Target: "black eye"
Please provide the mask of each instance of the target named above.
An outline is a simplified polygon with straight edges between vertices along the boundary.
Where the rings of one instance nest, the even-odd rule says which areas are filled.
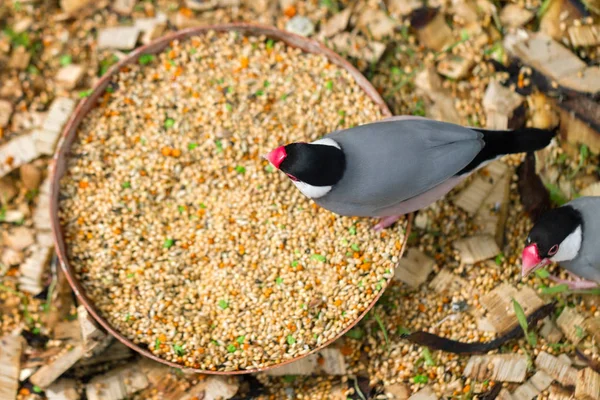
[[[559,246],[560,245],[555,245],[553,246],[552,246],[548,252],[548,253],[550,256],[554,255],[558,252]]]

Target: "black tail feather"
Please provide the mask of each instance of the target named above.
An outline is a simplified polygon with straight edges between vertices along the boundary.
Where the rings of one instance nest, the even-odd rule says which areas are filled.
[[[483,133],[483,138],[485,145],[481,152],[457,175],[461,175],[472,171],[478,168],[482,163],[499,157],[504,155],[513,154],[534,152],[542,149],[549,145],[556,134],[557,128],[552,130],[548,130],[533,128],[523,128],[511,131],[498,131],[481,129],[473,129],[479,132]]]

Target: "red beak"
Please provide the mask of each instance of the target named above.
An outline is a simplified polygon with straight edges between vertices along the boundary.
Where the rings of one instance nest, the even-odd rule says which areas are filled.
[[[549,259],[541,259],[538,251],[537,244],[533,243],[528,246],[523,250],[522,257],[522,277],[525,277],[535,270],[551,263]]]
[[[279,147],[273,150],[264,157],[272,164],[272,165],[278,169],[279,169],[280,165],[286,157],[287,155],[284,145]]]

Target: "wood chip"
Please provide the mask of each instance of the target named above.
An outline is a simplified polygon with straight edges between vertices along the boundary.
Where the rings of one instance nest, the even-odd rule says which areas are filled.
[[[409,248],[403,258],[399,261],[394,273],[394,279],[405,283],[414,288],[416,288],[425,282],[428,276],[432,271],[435,264],[435,260],[415,248]]]
[[[405,385],[401,383],[396,383],[389,385],[384,385],[384,390],[386,395],[388,399],[399,400],[407,400],[409,397],[411,392],[409,388]]]
[[[417,86],[419,95],[432,102],[426,108],[426,114],[428,118],[452,123],[461,124],[461,119],[454,104],[454,100],[449,92],[442,88],[441,79],[433,67],[429,67],[417,74],[415,78],[415,85]]]
[[[551,319],[547,317],[543,320],[543,324],[539,332],[541,336],[551,343],[557,343],[561,340],[563,336],[562,332]]]
[[[585,324],[585,318],[572,308],[566,306],[557,319],[556,323],[559,328],[565,335],[569,341],[576,345],[586,336],[586,332],[584,328]]]
[[[587,67],[584,61],[561,44],[542,33],[530,34],[522,32],[514,35],[507,35],[504,40],[504,46],[511,55],[518,58],[524,63],[534,68],[551,79],[555,80],[558,84],[576,91],[593,94],[600,91],[600,69],[596,67]]]
[[[466,77],[473,66],[475,62],[471,59],[455,55],[450,55],[438,63],[437,70],[440,74],[452,79],[457,80],[462,79]]]
[[[112,5],[112,9],[117,13],[121,15],[130,15],[135,7],[137,0],[114,0]]]
[[[487,317],[490,322],[500,334],[506,333],[518,325],[518,321],[515,314],[512,299],[516,300],[520,304],[524,311],[526,316],[528,316],[544,304],[542,300],[532,288],[526,286],[519,290],[511,285],[505,283],[498,285],[495,289],[480,297],[480,303],[487,312]]]
[[[447,292],[453,293],[454,292],[459,292],[464,289],[470,289],[471,287],[468,281],[455,274],[444,269],[442,269],[431,281],[429,286],[436,292],[440,294]]]
[[[88,400],[121,400],[131,395],[136,392],[144,389],[148,386],[149,382],[145,374],[141,372],[138,364],[134,363],[114,370],[102,375],[97,376],[91,379],[89,383],[85,386]]]
[[[0,99],[0,128],[3,128],[7,126],[10,120],[11,116],[13,112],[13,107],[12,103],[6,100],[4,100]]]
[[[348,32],[343,32],[332,37],[327,43],[331,47],[337,52],[343,55],[347,54],[352,57],[364,60],[371,63],[377,62],[381,58],[387,46],[383,43],[375,41],[369,41],[362,37],[354,35]]]
[[[574,386],[577,380],[577,370],[567,363],[545,352],[540,352],[535,360],[535,364],[538,369],[545,372],[555,380],[564,386]]]
[[[494,257],[500,253],[500,250],[493,236],[489,235],[478,235],[455,241],[453,245],[458,252],[461,258],[461,262],[464,264],[473,264]]]
[[[323,24],[320,31],[319,36],[320,39],[327,38],[344,31],[348,25],[349,20],[352,12],[352,7],[347,7],[341,12],[336,14]]]
[[[81,330],[81,336],[84,349],[86,352],[93,352],[94,354],[98,354],[107,348],[111,342],[112,338],[99,328],[99,327],[89,314],[83,305],[79,305],[77,309],[78,320]]]
[[[11,248],[16,251],[21,251],[27,248],[32,245],[35,241],[34,236],[34,232],[30,229],[26,227],[22,226],[7,230],[2,230],[2,238],[5,245]]]
[[[217,1],[215,0],[186,0],[185,2],[186,6],[192,10],[201,11],[206,11],[214,9],[217,5]]]
[[[106,349],[94,357],[81,359],[77,364],[77,366],[90,366],[95,365],[127,359],[133,355],[133,351],[118,340],[114,340]],[[161,378],[165,374],[161,372]]]
[[[553,378],[544,371],[538,371],[528,380],[535,388],[541,392],[545,391],[553,382]]]
[[[390,14],[400,16],[406,16],[410,14],[415,10],[421,7],[423,3],[418,0],[388,0],[387,3]]]
[[[356,26],[356,27],[362,31],[365,36],[370,37],[376,40],[380,40],[393,34],[397,23],[388,16],[384,11],[377,9],[367,9],[360,13]]]
[[[512,394],[512,398],[516,400],[531,400],[538,396],[550,386],[553,380],[548,374],[542,371],[537,371],[529,380],[517,388]]]
[[[112,27],[101,29],[98,34],[98,48],[101,49],[110,48],[124,50],[130,50],[135,48],[140,32],[139,28],[135,27],[128,27],[123,26],[119,27]]]
[[[24,187],[29,190],[34,190],[38,189],[42,178],[42,174],[39,168],[32,164],[25,164],[20,167],[19,171],[20,177]]]
[[[50,106],[47,116],[41,129],[35,130],[34,134],[36,149],[40,154],[53,155],[56,146],[64,125],[66,124],[72,113],[76,104],[74,100],[64,97],[57,97]]]
[[[493,115],[492,121],[487,121],[486,127],[490,129],[504,130],[503,129],[513,128],[510,123],[515,110],[523,103],[524,99],[521,95],[503,86],[498,81],[491,81],[486,89],[482,104],[488,116]]]
[[[164,34],[167,29],[167,24],[166,22],[162,22],[155,25],[151,28],[145,31],[144,32],[141,39],[142,44],[148,44],[159,37]]]
[[[79,400],[81,396],[78,392],[76,387],[78,383],[73,379],[62,378],[58,380],[47,388],[45,392],[48,400]]]
[[[429,10],[427,11],[435,12],[435,16],[429,19],[429,16],[424,19],[423,23],[414,21],[410,24],[416,29],[419,42],[427,48],[437,51],[441,51],[447,46],[451,45],[453,38],[452,31],[446,22],[443,12]]]
[[[457,17],[465,23],[469,23],[478,22],[479,18],[476,5],[474,2],[466,0],[453,0],[452,5],[451,12]]]
[[[87,7],[92,1],[93,0],[60,0],[60,6],[62,10],[66,13],[70,15],[74,15],[77,11],[81,10],[83,7]]]
[[[410,395],[409,400],[438,400],[438,397],[436,396],[434,391],[428,386],[427,386],[422,389],[411,396]]]
[[[590,185],[583,189],[580,193],[583,196],[600,196],[600,182],[593,183],[595,184]]]
[[[24,112],[17,112],[13,115],[11,127],[12,131],[21,132],[30,130],[34,128],[41,127],[46,119],[47,113],[45,112],[26,111]]]
[[[80,82],[84,75],[85,71],[83,67],[79,65],[74,64],[70,64],[59,69],[55,78],[56,83],[60,86],[67,90],[71,90],[75,88]]]
[[[205,387],[204,400],[226,400],[232,398],[236,394],[239,389],[239,379],[236,377],[211,376],[207,379],[205,383]]]
[[[34,139],[32,134],[26,134],[15,138],[0,147],[0,178],[22,165],[30,162],[38,157],[38,153],[36,150]]]
[[[42,280],[45,269],[51,257],[53,248],[36,245],[31,250],[31,255],[27,258],[25,262],[20,265],[19,272],[19,289],[37,296],[45,288]]]
[[[600,374],[596,372],[590,368],[586,368],[578,372],[576,387],[575,385],[575,398],[585,400],[600,400]]]
[[[82,344],[78,344],[69,350],[65,351],[48,364],[41,367],[35,374],[31,376],[30,380],[33,384],[45,389],[79,360],[83,356],[84,352]]]
[[[17,398],[17,393],[19,385],[19,374],[21,366],[20,361],[23,343],[20,335],[7,335],[0,338],[0,399],[7,400],[12,400]]]
[[[506,382],[523,382],[526,376],[527,370],[528,359],[526,355],[512,354],[497,354],[499,355],[473,356],[470,358],[464,371],[465,376],[482,381],[487,379],[495,381]]]
[[[505,231],[505,225],[508,215],[508,211],[511,177],[511,173],[505,173],[497,182],[478,210],[473,221],[479,228],[479,232],[486,234],[492,235],[495,239],[499,247],[503,246]]]
[[[558,385],[554,384],[550,386],[548,399],[551,400],[571,400],[574,398],[574,394],[570,391]]]
[[[76,342],[81,342],[81,328],[77,319],[70,321],[59,321],[54,328],[54,332],[53,339],[58,340],[64,340]]]
[[[41,231],[51,231],[50,212],[50,179],[48,178],[44,180],[39,189],[38,200],[36,207],[33,213],[33,220],[36,230]]]
[[[149,18],[138,18],[134,20],[134,27],[139,29],[141,31],[145,32],[151,30],[155,26],[159,24],[165,24],[168,19],[166,14],[162,12],[157,12],[155,17]]]
[[[491,195],[496,185],[498,185],[503,177],[508,176],[508,166],[499,160],[490,164],[480,171],[470,184],[457,195],[454,204],[465,211],[473,217],[478,212],[484,203]],[[495,196],[499,195],[496,192]]]
[[[535,14],[531,11],[524,8],[517,4],[512,3],[508,3],[501,11],[499,16],[501,23],[505,26],[514,28],[518,28],[523,26],[533,19]]]
[[[495,398],[498,400],[514,400],[512,395],[511,394],[506,388],[502,388],[497,397]]]
[[[0,263],[4,264],[6,267],[10,267],[18,265],[24,261],[24,253],[20,251],[16,251],[9,248],[4,248],[1,252]]]
[[[324,373],[328,375],[346,375],[346,366],[344,358],[340,350],[334,347],[328,347],[315,354],[312,354],[297,361],[267,371],[266,374],[272,376],[295,375],[299,375],[303,376],[315,374],[320,374]]]
[[[22,46],[18,46],[13,51],[8,65],[10,69],[11,68],[19,70],[23,70],[27,68],[30,62],[31,58],[31,54],[26,48]]]
[[[573,26],[569,27],[568,32],[571,43],[573,47],[587,47],[600,45],[600,25],[581,25],[579,26]]]

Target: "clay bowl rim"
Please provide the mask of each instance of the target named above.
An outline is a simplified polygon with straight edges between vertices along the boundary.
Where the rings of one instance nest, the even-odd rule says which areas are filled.
[[[90,315],[108,332],[125,345],[140,354],[157,362],[189,372],[217,375],[238,375],[262,372],[291,363],[323,349],[341,337],[352,328],[371,310],[385,290],[380,291],[363,313],[332,339],[315,348],[310,352],[279,363],[260,368],[230,371],[215,371],[186,367],[159,357],[124,336],[114,328],[110,324],[98,311],[91,300],[86,295],[84,289],[76,278],[75,273],[66,256],[66,246],[61,227],[58,220],[58,204],[59,182],[66,169],[66,161],[80,123],[102,95],[114,75],[125,65],[135,63],[142,54],[155,54],[161,52],[174,40],[187,40],[191,37],[205,34],[210,31],[223,32],[235,31],[250,36],[264,36],[284,42],[289,46],[299,48],[305,52],[324,55],[331,62],[349,72],[360,87],[379,107],[385,119],[393,115],[382,98],[369,81],[353,66],[346,60],[320,42],[269,26],[250,23],[230,23],[209,25],[181,30],[161,37],[146,45],[137,48],[110,68],[94,86],[90,96],[80,101],[63,130],[52,162],[50,196],[50,213],[53,239],[61,267],[78,300],[82,303]],[[413,215],[411,214],[407,219],[405,238],[398,257],[402,257],[405,251],[412,225]]]

